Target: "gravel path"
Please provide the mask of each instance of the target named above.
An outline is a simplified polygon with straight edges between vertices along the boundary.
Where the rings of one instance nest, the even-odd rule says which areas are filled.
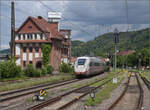
[[[139,97],[139,92],[140,94],[139,90],[139,86],[138,88],[136,77],[131,77],[130,79],[129,86],[126,93],[125,94],[122,98],[114,108],[113,110],[135,110],[137,106]]]
[[[96,106],[88,106],[86,110],[102,110],[107,110],[107,109],[120,95],[124,89],[124,88],[126,84],[125,84],[127,81],[127,76],[116,89],[112,91],[111,95],[110,93],[110,98],[105,100],[102,100],[104,101],[100,104]],[[84,108],[85,108],[84,102],[88,100],[89,96],[90,95],[88,95],[84,97],[70,107],[69,107],[65,110],[85,110]],[[98,89],[97,92],[100,92],[101,89]]]
[[[140,77],[139,80],[140,81],[144,91],[144,97],[143,106],[143,110],[150,110],[150,92],[146,85],[144,83],[142,79]]]

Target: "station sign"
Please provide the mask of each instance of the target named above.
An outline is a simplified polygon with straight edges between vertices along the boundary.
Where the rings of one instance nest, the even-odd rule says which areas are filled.
[[[62,13],[58,12],[48,12],[48,18],[51,19],[52,18],[61,19]]]

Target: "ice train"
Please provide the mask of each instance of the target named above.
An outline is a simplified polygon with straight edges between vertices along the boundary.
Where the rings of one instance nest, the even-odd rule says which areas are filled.
[[[96,57],[78,57],[75,63],[74,67],[74,71],[77,77],[78,76],[88,76],[98,74],[104,72],[106,67],[105,62],[100,59]]]

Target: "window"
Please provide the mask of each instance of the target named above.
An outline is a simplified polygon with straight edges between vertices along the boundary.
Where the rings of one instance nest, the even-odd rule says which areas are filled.
[[[94,63],[94,66],[99,66],[101,64],[97,63]]]
[[[26,47],[23,47],[23,52],[26,52]]]
[[[35,49],[36,52],[39,52],[39,48],[37,46]]]
[[[22,35],[18,34],[18,40],[21,40],[21,36]]]
[[[32,47],[29,47],[29,52],[32,52]]]
[[[86,60],[87,59],[78,59],[78,65],[84,65]]]
[[[32,34],[30,34],[30,38],[32,41],[33,37],[32,39]]]
[[[91,61],[89,65],[90,67],[94,65],[93,64]]]
[[[32,61],[29,61],[29,64],[32,64]]]
[[[35,34],[35,39],[37,39],[37,34]]]
[[[27,39],[29,40],[30,39],[30,35],[28,33],[27,35]]]
[[[65,37],[64,42],[67,42],[67,39]]]
[[[23,34],[23,40],[25,40],[25,34]]]
[[[32,29],[32,26],[28,26],[29,29]]]
[[[40,39],[43,39],[43,35],[41,33],[40,35]]]
[[[26,65],[26,61],[23,61],[23,67],[27,66]]]

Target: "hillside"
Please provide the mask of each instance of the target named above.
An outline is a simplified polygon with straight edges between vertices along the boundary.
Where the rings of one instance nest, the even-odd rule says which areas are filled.
[[[10,54],[10,49],[3,49],[5,50],[1,50],[0,53],[3,54]]]
[[[72,44],[74,44],[74,42],[79,45],[72,45],[72,54],[73,56],[90,55],[92,53],[97,56],[106,54],[107,53],[112,53],[114,50],[114,44],[113,37],[113,33],[108,33],[101,36],[96,37],[94,40],[91,40],[87,42],[73,41],[72,40]],[[121,51],[124,50],[134,49],[135,50],[144,48],[148,48],[149,46],[149,29],[143,29],[143,30],[127,32],[120,32],[119,35],[119,44],[117,45],[117,49]]]

